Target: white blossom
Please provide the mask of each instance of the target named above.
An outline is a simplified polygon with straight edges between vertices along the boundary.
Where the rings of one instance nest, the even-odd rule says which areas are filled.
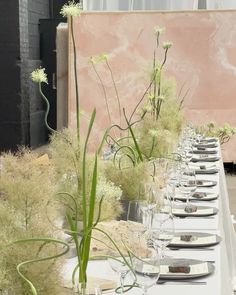
[[[163,49],[168,49],[172,47],[173,43],[168,41],[164,42],[163,43]]]
[[[45,68],[39,68],[35,70],[31,73],[31,77],[32,81],[33,81],[37,83],[44,83],[48,84],[47,74],[45,72]]]
[[[64,17],[75,16],[79,16],[81,14],[82,8],[81,10],[81,5],[78,3],[74,2],[74,0],[72,1],[70,1],[66,4],[64,4],[60,12],[60,14]]]

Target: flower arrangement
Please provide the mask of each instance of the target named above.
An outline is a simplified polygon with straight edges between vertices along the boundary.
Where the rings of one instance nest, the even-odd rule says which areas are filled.
[[[197,127],[197,132],[207,137],[218,137],[219,139],[220,144],[222,145],[228,142],[231,138],[236,132],[236,128],[231,126],[229,123],[226,123],[221,127],[218,126],[213,122],[208,123],[208,124]]]
[[[50,221],[58,218],[58,209],[53,200],[57,187],[55,184],[53,171],[47,163],[41,164],[38,161],[38,155],[26,149],[22,149],[16,154],[7,153],[2,155],[3,166],[1,171],[0,186],[0,224],[1,228],[0,235],[0,261],[1,265],[0,272],[0,289],[7,294],[17,295],[29,293],[28,276],[35,285],[29,285],[34,295],[37,288],[40,294],[62,294],[59,288],[61,279],[59,271],[62,261],[55,261],[55,257],[65,254],[68,250],[67,244],[58,240],[58,232]],[[20,275],[25,280],[18,280]],[[33,264],[37,262],[37,268]]]
[[[48,116],[50,109],[50,105],[41,88],[41,83],[47,83],[47,76],[43,68],[35,70],[31,75],[32,80],[38,84],[40,93],[46,104],[45,125],[52,133],[50,147],[52,157],[50,161],[53,177],[48,179],[55,181],[56,185],[57,196],[63,205],[62,211],[66,218],[68,227],[65,231],[70,234],[75,247],[77,262],[72,275],[72,284],[76,285],[76,274],[79,273],[79,282],[87,283],[87,268],[90,257],[90,250],[93,233],[97,232],[105,236],[127,265],[131,268],[129,261],[122,252],[108,233],[98,226],[99,221],[109,219],[120,214],[121,210],[119,199],[125,196],[132,200],[137,198],[140,183],[150,179],[147,163],[156,157],[170,152],[169,146],[173,143],[172,133],[179,134],[182,122],[181,104],[174,101],[174,97],[171,84],[163,79],[164,75],[163,71],[167,58],[167,54],[172,45],[170,42],[164,42],[162,46],[164,54],[162,62],[157,62],[156,53],[159,47],[159,39],[164,29],[155,28],[156,44],[150,81],[143,94],[129,117],[126,113],[125,108],[121,108],[120,100],[113,73],[108,60],[108,56],[91,57],[90,62],[98,78],[104,93],[108,117],[112,125],[107,129],[102,142],[94,154],[88,154],[88,146],[96,115],[96,109],[91,115],[87,132],[84,140],[80,136],[80,106],[76,62],[76,52],[73,22],[73,17],[81,15],[81,9],[78,3],[72,1],[64,5],[61,11],[62,15],[68,17],[72,40],[74,55],[74,72],[76,99],[76,111],[77,125],[76,132],[66,129],[61,132],[52,129],[48,124]],[[31,290],[32,294],[44,294],[37,283],[31,275],[34,262],[53,261],[68,251],[68,245],[63,241],[57,240],[52,237],[45,237],[48,232],[42,232],[41,238],[25,235],[13,244],[28,246],[38,242],[42,243],[39,252],[47,246],[51,249],[52,244],[64,245],[66,250],[50,253],[46,257],[32,253],[32,257],[22,256],[16,262],[18,272],[22,279],[22,285]],[[112,123],[105,88],[96,66],[100,62],[104,62],[112,80],[116,95],[119,112],[119,124]],[[112,161],[101,162],[98,156],[102,153],[104,142],[112,145],[114,153]],[[29,266],[29,274],[25,275],[21,269]],[[123,117],[126,126],[121,126],[121,116]],[[115,136],[118,130],[119,138]],[[128,255],[130,255],[129,249],[127,249]],[[0,279],[4,274],[0,273]],[[82,224],[80,228],[78,221]]]

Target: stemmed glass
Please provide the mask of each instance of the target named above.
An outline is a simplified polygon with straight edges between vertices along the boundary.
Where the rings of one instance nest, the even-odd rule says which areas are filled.
[[[168,212],[160,212],[154,215],[153,226],[149,233],[150,233],[150,237],[151,243],[152,243],[154,248],[160,255],[161,259],[167,257],[165,253],[167,249],[166,247],[169,245],[174,236],[175,231],[174,230],[174,223],[172,214]]]
[[[147,246],[146,250],[141,252],[141,255],[136,255],[134,254],[131,259],[132,263],[132,272],[130,272],[130,275],[133,281],[135,281],[138,286],[142,289],[142,293],[143,295],[147,295],[148,288],[149,288],[156,284],[160,274],[160,261],[159,257],[156,252],[151,246],[149,242],[149,236],[146,232],[143,237],[145,237],[146,242]]]
[[[195,192],[197,188],[197,184],[195,171],[190,169],[186,169],[181,172],[180,188],[180,192],[186,196],[186,208],[189,208],[194,206],[190,203],[190,197],[192,197]]]
[[[113,271],[114,271],[119,274],[120,287],[119,285],[121,291],[120,292],[122,295],[124,292],[124,281],[126,276],[130,270],[126,263],[124,261],[122,257],[118,257],[112,258],[108,258],[108,262]]]
[[[143,216],[143,223],[148,229],[151,228],[152,221],[155,207],[156,207],[157,189],[157,187],[155,183],[153,182],[149,182],[151,183],[144,183],[140,184],[140,188],[139,195],[140,199],[141,199],[145,200],[141,202],[141,209]]]

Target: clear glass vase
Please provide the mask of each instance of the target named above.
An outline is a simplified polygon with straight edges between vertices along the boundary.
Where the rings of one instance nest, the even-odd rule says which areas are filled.
[[[101,290],[100,285],[94,283],[90,283],[91,282],[87,283],[79,283],[75,284],[73,289],[74,293],[82,295],[102,295],[102,291]]]

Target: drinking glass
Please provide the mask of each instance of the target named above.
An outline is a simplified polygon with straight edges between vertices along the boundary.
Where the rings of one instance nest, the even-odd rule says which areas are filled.
[[[149,231],[150,237],[151,242],[154,248],[160,255],[161,259],[162,259],[167,256],[166,255],[165,253],[167,249],[166,247],[169,245],[174,236],[175,231],[174,230],[174,223],[172,214],[171,214],[167,212],[161,212],[154,215],[153,226],[151,230]]]
[[[149,215],[150,213],[148,209],[148,203],[145,201],[134,200],[129,202],[127,214],[127,221],[135,222],[144,225],[143,230],[141,227],[137,227],[137,232],[141,230],[141,232],[145,232],[149,225],[150,220],[149,222],[150,217]]]
[[[147,244],[147,248],[146,251],[142,252],[142,255],[138,256],[132,256],[131,260],[132,262],[132,272],[130,272],[130,275],[133,281],[135,280],[137,285],[142,289],[142,293],[143,295],[147,295],[148,288],[149,288],[156,284],[160,274],[160,259],[155,250],[151,247],[150,246],[148,242],[149,237],[146,233]]]
[[[149,182],[151,183],[142,183],[140,184],[139,195],[140,199],[144,200],[142,201],[141,202],[141,208],[140,206],[143,216],[143,225],[144,223],[146,227],[149,228],[151,227],[152,220],[154,212],[154,208],[156,207],[157,199],[157,187],[155,183],[153,182]]]
[[[82,295],[88,295],[92,294],[97,295],[102,295],[102,292],[100,287],[99,284],[88,282],[90,283],[76,283],[73,288],[73,292]]]
[[[130,270],[126,263],[124,261],[122,257],[117,257],[115,258],[108,258],[108,262],[113,271],[115,271],[119,276],[119,281],[120,285],[117,287],[120,287],[120,293],[123,294],[124,292],[124,281],[126,276]]]
[[[191,205],[189,199],[190,201],[190,197],[192,197],[195,192],[197,188],[197,184],[195,171],[190,169],[186,169],[181,172],[180,188],[180,193],[186,196],[186,207],[190,207]]]

